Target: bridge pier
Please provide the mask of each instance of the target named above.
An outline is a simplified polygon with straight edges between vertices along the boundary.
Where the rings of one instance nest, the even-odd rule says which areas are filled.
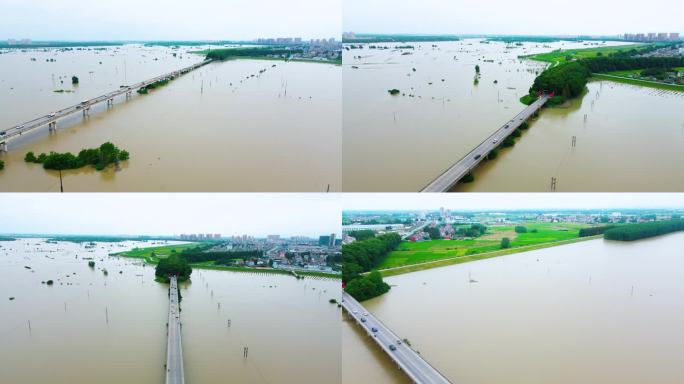
[[[84,108],[83,109],[83,116],[84,118],[89,116],[90,107],[89,106]]]
[[[48,126],[49,132],[55,132],[56,130],[56,121],[51,121],[53,122],[48,123]]]
[[[7,152],[8,150],[8,146],[7,142],[1,142],[0,145],[0,152]]]
[[[111,99],[107,99],[107,107],[113,107],[114,103],[114,102],[113,98],[109,98]]]
[[[130,99],[132,97],[132,93],[131,91],[127,91],[125,95],[126,100],[127,99]]]

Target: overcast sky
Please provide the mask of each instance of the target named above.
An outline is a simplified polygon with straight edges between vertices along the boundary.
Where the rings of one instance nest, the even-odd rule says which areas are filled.
[[[681,0],[622,1],[594,0],[479,0],[344,0],[344,12],[343,31],[382,33],[466,34],[569,34],[614,35],[629,32],[684,32],[682,20],[684,8]]]
[[[455,210],[503,210],[526,209],[564,209],[568,208],[587,209],[636,208],[684,208],[684,194],[594,193],[513,193],[509,194],[495,193],[423,194],[397,193],[393,194],[345,194],[342,198],[343,210],[431,210],[443,207]]]
[[[219,233],[223,235],[243,235],[264,236],[270,234],[279,234],[285,236],[300,235],[316,237],[322,234],[341,233],[341,219],[339,195],[331,194],[289,194],[285,193],[263,194],[254,193],[242,194],[201,194],[151,193],[135,194],[117,193],[77,194],[19,194],[3,193],[0,199],[0,211],[2,215],[0,222],[0,233],[102,234],[155,235],[170,235],[184,233]]]
[[[157,0],[2,0],[0,7],[0,39],[15,38],[30,38],[34,40],[190,40],[250,39],[261,37],[339,38],[341,34],[341,0]]]

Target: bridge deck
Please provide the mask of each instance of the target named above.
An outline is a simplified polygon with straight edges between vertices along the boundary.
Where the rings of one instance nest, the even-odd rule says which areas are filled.
[[[481,143],[466,155],[450,167],[439,176],[419,192],[446,192],[450,189],[482,161],[483,161],[492,150],[496,148],[524,122],[526,121],[548,101],[549,97],[544,95],[523,110],[511,120],[507,122]]]
[[[54,123],[59,119],[75,113],[87,110],[93,106],[127,93],[131,92],[161,80],[174,78],[211,62],[211,60],[206,60],[187,67],[155,77],[151,79],[120,88],[111,92],[96,97],[88,100],[86,104],[82,103],[70,106],[36,118],[0,132],[0,144],[6,145],[7,142],[37,128]]]
[[[170,299],[168,323],[166,377],[166,384],[184,384],[184,376],[182,350],[180,314],[179,307],[177,281],[175,276],[171,278],[169,296]]]
[[[367,333],[414,383],[423,384],[447,384],[451,382],[445,377],[405,343],[404,342],[398,343],[401,339],[386,326],[364,308],[361,304],[348,294],[343,292],[342,302],[342,306],[347,312]],[[389,345],[393,345],[396,349],[392,351]],[[372,328],[377,328],[376,332],[372,332]],[[360,319],[365,319],[365,322]]]

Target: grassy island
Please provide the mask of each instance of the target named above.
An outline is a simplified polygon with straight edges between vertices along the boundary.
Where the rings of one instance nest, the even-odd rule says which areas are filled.
[[[28,152],[25,157],[26,162],[42,164],[44,169],[57,170],[78,169],[89,165],[98,170],[102,170],[111,164],[115,164],[129,159],[129,152],[120,149],[110,142],[106,142],[97,148],[87,149],[83,149],[76,155],[69,152],[62,153],[50,152],[49,154],[43,153],[37,156],[32,152]]]

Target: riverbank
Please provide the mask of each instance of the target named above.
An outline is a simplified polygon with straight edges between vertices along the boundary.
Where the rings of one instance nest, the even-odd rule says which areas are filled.
[[[592,75],[591,79],[596,80],[605,80],[614,82],[634,85],[651,88],[680,92],[684,92],[684,85],[670,84],[652,81],[628,78],[628,77],[606,74],[599,74],[597,73]]]
[[[196,247],[203,243],[185,243],[187,244],[169,245],[134,249],[130,251],[126,251],[108,254],[111,256],[142,259],[147,264],[154,265],[158,264],[160,258],[165,258],[172,254],[179,253],[186,249]],[[201,263],[188,263],[194,269],[200,269],[226,271],[240,272],[263,273],[289,275],[293,275],[291,271],[287,270],[270,268],[257,268],[237,266],[232,266],[216,265],[211,262],[203,262]],[[296,275],[315,277],[338,279],[342,277],[338,274],[333,274],[315,271],[295,271]]]
[[[584,241],[598,239],[604,236],[598,235],[559,241],[505,249],[469,255],[460,256],[404,266],[384,269],[379,270],[380,274],[384,277],[392,276],[452,265],[473,261],[486,259],[506,255],[531,251]]]

